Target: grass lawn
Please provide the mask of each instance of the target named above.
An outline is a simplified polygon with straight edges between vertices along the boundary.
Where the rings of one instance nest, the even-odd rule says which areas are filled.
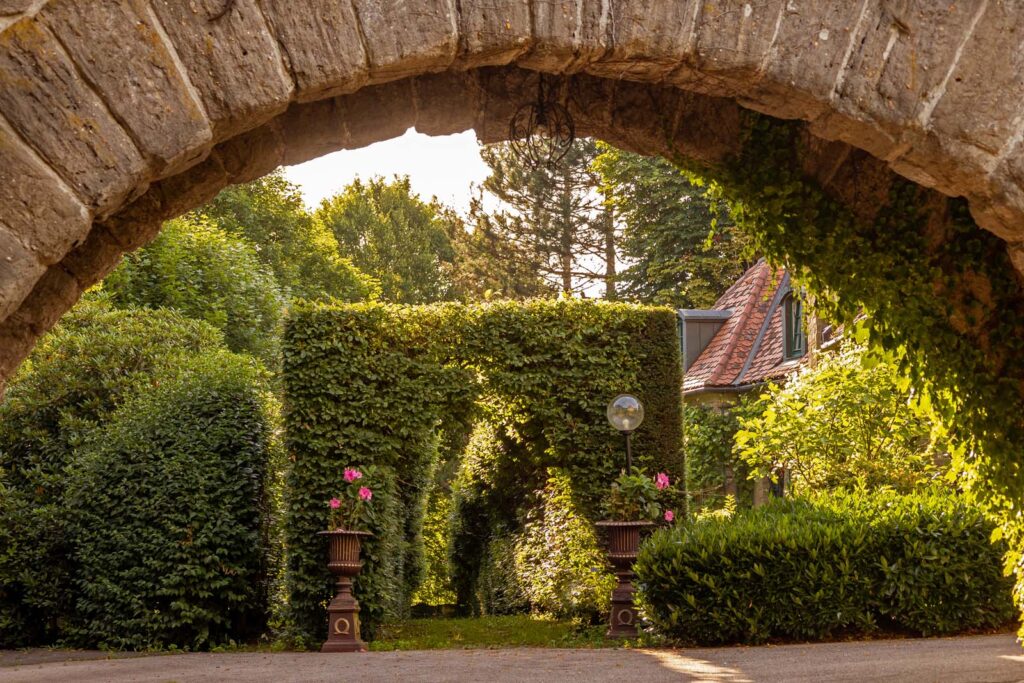
[[[522,615],[473,618],[434,618],[412,619],[382,627],[379,637],[368,644],[370,651],[410,650],[455,648],[462,649],[524,647],[592,648],[623,646],[623,642],[604,639],[605,626],[583,626],[567,621],[558,621]]]

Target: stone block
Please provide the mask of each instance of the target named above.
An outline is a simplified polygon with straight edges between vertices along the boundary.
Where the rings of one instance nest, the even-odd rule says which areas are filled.
[[[89,83],[100,93],[112,113],[124,125],[143,154],[151,162],[157,175],[166,175],[178,170],[211,140],[212,134],[204,112],[185,77],[156,27],[148,6],[141,0],[84,3],[77,0],[51,0],[38,16],[59,39]]]
[[[449,73],[429,75],[414,79],[412,85],[416,114],[415,127],[418,132],[428,135],[448,135],[465,131],[474,127],[480,112],[481,89],[473,73]]]
[[[700,72],[731,82],[745,90],[758,79],[771,47],[787,0],[768,0],[760,3],[747,0],[718,0],[702,3],[694,31],[695,59]]]
[[[351,2],[334,0],[260,0],[261,5],[280,43],[297,86],[296,99],[302,103],[356,91],[366,83],[369,73],[367,56],[360,34],[359,21]]]
[[[72,246],[83,239],[88,232],[91,221],[87,211],[71,190],[9,131],[0,126],[0,205],[2,212],[0,219],[30,248],[41,263],[48,265],[59,261]]]
[[[457,62],[462,69],[507,64],[528,51],[533,43],[529,0],[462,0],[461,5],[459,32],[459,58]]]
[[[212,153],[225,171],[230,184],[250,182],[271,172],[283,163],[284,157],[285,143],[280,133],[281,125],[278,120],[274,119],[256,129],[249,131],[218,145]]]
[[[348,147],[350,138],[343,119],[343,109],[339,103],[345,96],[310,103],[294,104],[277,120],[281,127],[281,135],[286,145],[282,164],[287,165],[297,164]]]
[[[527,54],[517,60],[517,64],[528,69],[558,73],[575,73],[601,58],[609,46],[609,25],[610,3],[606,0],[529,0],[533,17],[533,47]]]
[[[192,82],[200,94],[213,130],[214,142],[222,141],[239,133],[256,127],[284,110],[292,97],[294,85],[284,65],[277,41],[271,33],[255,0],[153,0],[152,7],[173,44]]]
[[[96,224],[84,243],[70,252],[61,264],[64,270],[74,277],[80,288],[84,291],[104,278],[120,263],[125,249],[113,237],[104,226]]]
[[[30,19],[22,19],[0,34],[0,110],[13,129],[72,187],[82,200],[101,215],[114,210],[135,192],[141,177],[146,175],[146,166],[132,139],[111,115],[105,104],[78,75],[76,68],[57,41],[44,27]]]
[[[693,58],[694,44],[690,38],[700,6],[699,0],[682,0],[674,2],[659,0],[633,0],[628,2],[613,3],[609,10],[609,46],[600,59],[587,66],[587,73],[614,79],[661,81]]]
[[[29,248],[22,243],[11,229],[0,223],[0,321],[16,309],[28,295],[35,284],[46,271],[46,266],[38,261]]]
[[[337,98],[339,113],[348,133],[346,148],[360,148],[375,142],[401,136],[416,123],[416,114],[411,79],[404,80],[365,88],[354,94]]]
[[[74,278],[62,269],[58,264],[47,269],[15,312],[6,318],[5,323],[11,323],[16,326],[27,327],[37,338],[50,330],[63,314],[77,302],[83,291]]]
[[[445,69],[454,61],[458,48],[458,22],[455,0],[422,0],[412,3],[401,0],[352,0],[358,17],[369,63],[370,83],[379,83]]]

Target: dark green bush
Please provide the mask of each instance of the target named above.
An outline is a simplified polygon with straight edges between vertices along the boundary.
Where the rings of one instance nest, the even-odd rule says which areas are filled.
[[[656,533],[643,545],[636,567],[641,605],[657,629],[680,640],[702,644],[753,643],[774,639],[818,640],[844,633],[865,633],[884,628],[930,635],[1001,626],[1013,615],[1009,579],[1001,575],[1002,544],[989,543],[993,525],[977,510],[955,496],[922,493],[904,497],[888,492],[868,496],[861,493],[828,495],[805,500],[778,500],[763,508],[744,511],[730,519],[707,519]]]
[[[172,646],[200,648],[259,635],[265,623],[267,604],[267,475],[270,427],[261,388],[264,373],[249,359],[224,352],[188,358],[156,387],[121,406],[106,424],[89,437],[69,470],[65,506],[76,566],[76,606],[70,640],[82,646],[136,649]]]
[[[470,306],[446,305],[403,307],[369,304],[335,307],[300,307],[285,325],[284,360],[288,449],[294,462],[289,475],[288,523],[290,607],[299,634],[317,638],[325,628],[324,606],[331,592],[323,546],[315,534],[325,526],[328,493],[346,465],[376,465],[396,471],[395,501],[381,501],[393,511],[382,517],[396,530],[372,529],[377,537],[367,546],[370,558],[356,586],[369,630],[391,610],[402,611],[422,572],[422,510],[437,460],[439,432],[465,434],[467,424],[478,423],[492,443],[475,448],[472,439],[460,466],[453,493],[452,580],[460,602],[468,609],[476,599],[479,575],[492,540],[518,533],[554,467],[567,478],[574,509],[583,519],[592,519],[613,475],[625,464],[622,443],[605,419],[606,402],[622,391],[636,392],[647,407],[647,420],[634,439],[637,463],[680,479],[680,370],[675,315],[671,310],[581,301],[541,301]]]
[[[112,310],[101,301],[86,301],[73,308],[50,333],[44,337],[10,383],[0,407],[0,648],[49,643],[60,636],[61,621],[74,601],[70,546],[66,526],[69,516],[64,508],[65,472],[77,448],[90,433],[135,394],[152,386],[155,377],[175,367],[186,356],[214,351],[222,346],[221,334],[208,325],[167,310],[133,311]]]

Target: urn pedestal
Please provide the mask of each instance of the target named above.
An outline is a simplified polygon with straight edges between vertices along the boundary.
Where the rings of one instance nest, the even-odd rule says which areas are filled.
[[[328,639],[322,644],[321,652],[353,652],[366,651],[366,644],[361,640],[359,617],[360,607],[352,592],[353,580],[360,572],[362,565],[360,558],[361,538],[372,536],[367,532],[343,530],[318,532],[328,538],[328,568],[336,578],[336,594],[328,606]]]
[[[607,553],[617,579],[617,585],[612,592],[609,625],[606,638],[633,638],[638,635],[637,624],[637,611],[633,602],[634,587],[632,583],[634,576],[632,568],[638,552],[642,530],[654,526],[651,521],[600,521],[595,524],[607,532],[608,544]]]

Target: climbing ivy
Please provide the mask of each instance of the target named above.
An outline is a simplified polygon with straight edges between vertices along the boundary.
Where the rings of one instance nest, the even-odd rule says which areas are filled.
[[[704,183],[710,196],[727,206],[736,224],[751,237],[753,248],[775,263],[782,264],[814,295],[818,306],[829,318],[849,325],[862,311],[867,317],[856,333],[860,341],[898,356],[904,376],[915,385],[918,409],[936,414],[946,424],[955,443],[954,462],[966,486],[1002,521],[1001,532],[1012,539],[1007,568],[1016,568],[1018,604],[1024,609],[1024,562],[1019,560],[1024,543],[1024,470],[1021,465],[1020,444],[1024,442],[1024,292],[1001,239],[975,225],[964,199],[944,197],[890,173],[883,184],[864,182],[856,212],[809,177],[802,163],[810,155],[809,139],[802,123],[781,121],[753,113],[747,115],[742,151],[723,165],[714,168],[679,160],[695,182]]]

